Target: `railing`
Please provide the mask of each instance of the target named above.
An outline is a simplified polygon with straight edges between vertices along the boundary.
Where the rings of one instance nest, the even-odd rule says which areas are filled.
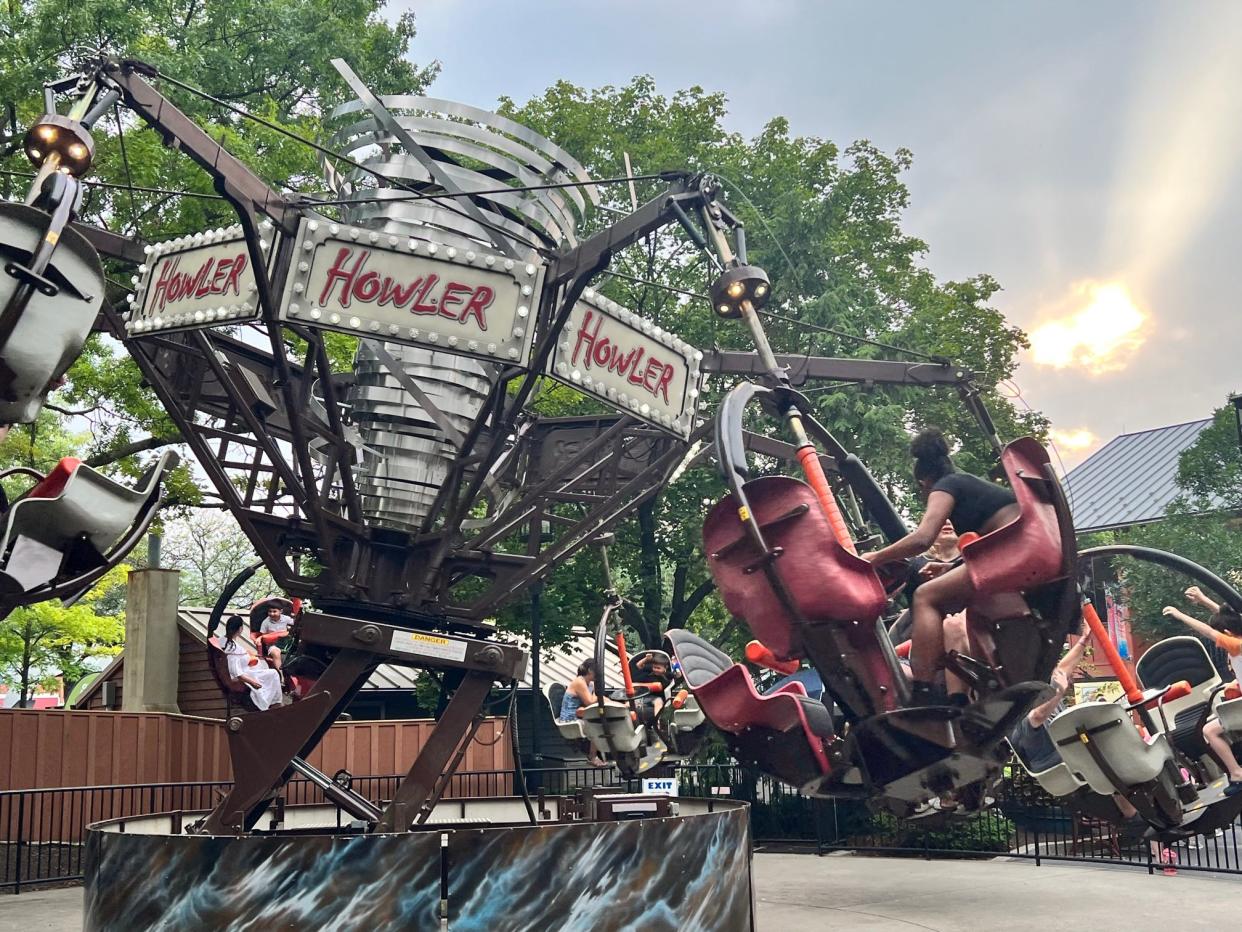
[[[843,850],[925,857],[1017,857],[1035,861],[1084,861],[1140,867],[1152,872],[1170,865],[1180,869],[1242,875],[1242,835],[1236,822],[1214,836],[1162,846],[1121,838],[1111,826],[1081,818],[1048,797],[1023,774],[1008,777],[997,790],[997,806],[973,816],[930,824],[898,819],[861,803],[807,798],[789,786],[734,765],[687,765],[676,768],[680,795],[691,797],[727,797],[750,802],[752,835],[757,845],[797,845],[820,853]],[[201,811],[211,809],[231,785],[225,782],[201,782],[0,791],[0,888],[19,893],[23,887],[82,880],[85,826],[96,821],[167,811]],[[638,791],[639,781],[621,781],[613,768],[527,769],[527,785],[531,796],[567,794],[581,787],[622,784],[626,791]],[[460,772],[451,781],[445,797],[508,796],[517,792],[511,771]],[[352,788],[378,805],[390,798],[403,775],[353,777]],[[282,793],[286,806],[325,804],[320,789],[299,777],[288,784]]]

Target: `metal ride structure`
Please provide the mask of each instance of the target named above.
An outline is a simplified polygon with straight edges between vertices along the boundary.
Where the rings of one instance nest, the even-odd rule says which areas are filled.
[[[517,123],[459,104],[413,96],[375,97],[341,61],[336,66],[358,98],[335,113],[339,128],[325,166],[332,197],[312,198],[274,191],[164,97],[152,81],[188,87],[138,62],[102,59],[48,90],[48,113],[27,136],[27,153],[39,168],[27,205],[2,205],[13,285],[0,318],[0,356],[20,377],[1,384],[11,421],[29,420],[95,323],[122,341],[282,590],[315,602],[298,620],[299,701],[228,718],[235,785],[214,811],[186,830],[205,835],[248,836],[293,774],[308,776],[369,835],[402,832],[429,822],[477,726],[494,683],[516,685],[527,654],[493,637],[488,617],[653,495],[678,471],[714,453],[732,491],[704,526],[714,574],[729,608],[748,623],[776,664],[811,661],[844,717],[793,692],[759,697],[746,670],[682,631],[669,637],[694,699],[740,758],[817,794],[881,798],[902,813],[953,792],[966,810],[984,804],[1010,727],[1041,695],[1063,639],[1079,616],[1072,525],[1045,452],[1029,439],[1002,447],[969,373],[946,363],[780,356],[771,351],[757,315],[770,294],[766,274],[746,262],[745,237],[710,175],[669,173],[667,191],[596,233],[579,238],[575,226],[599,195],[574,158]],[[1016,524],[962,548],[982,597],[970,609],[971,654],[949,658],[980,699],[968,709],[912,709],[886,633],[877,623],[886,598],[882,580],[852,552],[868,521],[889,541],[907,529],[861,462],[815,422],[797,387],[806,379],[955,386],[997,451],[1023,510]],[[238,226],[148,245],[74,222],[91,147],[89,124],[118,102],[202,167],[237,214]],[[442,671],[453,697],[410,773],[383,810],[336,788],[304,760],[378,663],[403,664]],[[674,222],[705,250],[720,273],[710,295],[716,313],[748,322],[758,352],[703,352],[590,290],[615,253]],[[42,522],[63,532],[40,550],[0,549],[0,571],[29,566],[31,551],[56,568],[48,582],[0,590],[13,604],[80,589],[82,572],[98,573],[125,555],[157,508],[161,466],[129,496],[128,520],[108,538],[83,532],[72,502]],[[543,377],[566,384],[618,413],[577,418],[540,418],[530,405]],[[659,742],[620,747],[638,731],[599,705],[597,746],[640,771]],[[97,252],[137,267],[128,313],[103,304]],[[730,391],[714,423],[699,423],[702,374],[760,377]],[[61,304],[79,309],[63,334],[30,352],[31,323]],[[792,445],[744,428],[744,411],[755,400],[790,427]],[[801,464],[810,484],[749,472],[747,451]],[[57,491],[55,480],[6,509],[10,525]],[[56,94],[74,96],[70,117],[55,116]],[[90,473],[70,466],[62,490]],[[849,498],[840,509],[827,475]]]
[[[79,94],[73,114],[121,103],[205,169],[238,215],[239,226],[149,246],[61,221],[71,244],[86,238],[111,258],[139,262],[130,312],[103,308],[104,325],[124,342],[211,481],[283,590],[315,600],[298,624],[300,647],[320,668],[310,692],[295,704],[229,720],[236,786],[200,828],[206,833],[246,832],[380,661],[444,668],[456,689],[437,730],[376,828],[390,830],[426,818],[471,736],[492,683],[521,679],[525,653],[491,638],[487,619],[497,607],[598,536],[661,485],[684,458],[696,425],[699,351],[593,293],[587,286],[613,253],[715,197],[710,177],[678,175],[666,193],[597,235],[577,241],[573,221],[597,195],[582,167],[553,145],[503,118],[435,100],[373,97],[342,62],[337,65],[360,99],[340,115],[365,110],[338,141],[366,154],[338,184],[341,217],[331,217],[270,188],[148,83],[155,73],[139,63],[104,60],[63,88]],[[541,423],[526,405],[544,373],[622,410],[617,416]],[[328,344],[334,331],[357,338],[353,372],[334,372]],[[563,430],[576,432],[576,452],[554,460],[541,455]],[[80,184],[74,173],[48,174],[57,186]],[[385,179],[385,187],[359,187],[366,175]],[[506,181],[536,188],[508,195]],[[488,166],[482,171],[462,169],[465,160]],[[48,228],[41,215],[27,225]]]
[[[1198,637],[1172,636],[1149,646],[1136,663],[1137,677],[1129,670],[1091,603],[1084,602],[1084,619],[1123,689],[1116,701],[1079,704],[1065,711],[1047,726],[1062,761],[1030,775],[1050,794],[1086,814],[1116,823],[1123,821],[1118,801],[1124,798],[1148,826],[1147,835],[1166,843],[1213,832],[1232,824],[1242,812],[1242,794],[1226,795],[1229,778],[1222,761],[1206,740],[1203,727],[1214,718],[1235,750],[1242,741],[1242,696],[1237,682],[1225,683]],[[1242,611],[1242,595],[1228,582],[1193,561],[1169,552],[1131,545],[1109,545],[1088,549],[1079,554],[1087,573],[1095,560],[1122,557],[1156,565],[1192,580],[1235,612]]]
[[[676,221],[701,245],[712,244],[717,268],[746,268],[743,228],[720,202],[711,175],[670,174],[668,190],[596,234],[578,240],[574,222],[598,196],[587,174],[568,154],[510,120],[460,105],[424,98],[375,98],[342,61],[336,65],[359,99],[337,112],[347,174],[328,172],[335,197],[329,203],[274,191],[150,84],[161,76],[139,62],[102,59],[47,90],[48,113],[27,137],[27,153],[41,170],[31,189],[32,214],[8,204],[5,221],[42,245],[23,254],[28,278],[68,245],[70,256],[100,254],[137,266],[129,313],[104,305],[99,320],[131,353],[217,491],[283,590],[315,600],[299,626],[300,644],[319,677],[308,695],[291,706],[229,720],[237,786],[202,828],[213,833],[247,831],[378,662],[444,667],[459,684],[432,743],[391,811],[426,813],[477,719],[487,687],[521,676],[523,652],[489,639],[488,616],[658,490],[710,428],[696,418],[701,368],[724,374],[752,372],[750,354],[705,354],[588,289],[615,252]],[[73,220],[93,145],[87,127],[117,101],[204,169],[237,215],[238,225],[151,246]],[[970,374],[946,365],[808,358],[800,361],[809,377],[956,386],[974,399]],[[101,283],[92,288],[74,331],[46,344],[34,377],[15,396],[35,412],[46,387],[72,360],[102,299]],[[560,380],[619,412],[611,417],[540,419],[527,404],[542,376]],[[29,328],[37,311],[25,289],[8,302],[5,321]],[[332,334],[356,339],[352,371],[333,370]],[[761,452],[789,454],[779,442],[752,435],[746,442]],[[55,115],[56,94],[74,97],[69,117]],[[564,436],[572,453],[549,456]]]

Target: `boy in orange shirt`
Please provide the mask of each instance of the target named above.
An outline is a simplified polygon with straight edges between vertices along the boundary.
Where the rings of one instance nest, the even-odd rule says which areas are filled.
[[[1162,614],[1178,619],[1198,634],[1210,640],[1227,653],[1237,681],[1242,682],[1242,617],[1232,608],[1220,605],[1206,596],[1198,587],[1190,587],[1185,593],[1188,599],[1212,611],[1213,615],[1207,625],[1172,606],[1165,606]],[[1228,770],[1230,781],[1224,792],[1227,797],[1242,793],[1242,769],[1232,751],[1231,745],[1218,719],[1213,716],[1203,728],[1203,737]]]

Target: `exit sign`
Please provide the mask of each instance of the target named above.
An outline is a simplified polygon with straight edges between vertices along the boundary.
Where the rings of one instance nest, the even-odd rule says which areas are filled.
[[[676,798],[679,794],[679,785],[677,779],[667,777],[657,778],[643,777],[642,782],[642,794],[647,795],[665,795]]]

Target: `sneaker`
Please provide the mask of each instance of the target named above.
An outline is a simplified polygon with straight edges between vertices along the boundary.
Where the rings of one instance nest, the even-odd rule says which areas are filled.
[[[1230,797],[1242,793],[1242,781],[1236,781],[1231,779],[1223,792],[1223,796]]]
[[[1177,874],[1177,870],[1174,866],[1178,861],[1178,855],[1172,850],[1164,847],[1161,851],[1160,861],[1165,865],[1162,869],[1162,873],[1168,876],[1173,876]]]

